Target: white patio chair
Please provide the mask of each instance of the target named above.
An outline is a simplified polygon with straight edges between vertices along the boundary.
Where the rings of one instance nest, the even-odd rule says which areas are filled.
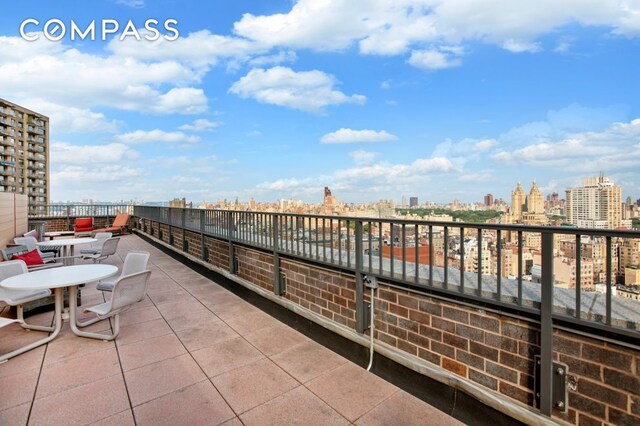
[[[114,316],[113,334],[108,335],[86,332],[81,332],[81,336],[105,340],[112,340],[116,338],[119,333],[120,326],[119,321],[119,314],[126,308],[143,300],[145,296],[149,278],[152,271],[147,270],[137,273],[121,277],[115,282],[110,300],[104,303],[89,308],[85,308],[84,312],[91,312],[96,314],[97,317],[85,322],[78,322],[77,327],[84,327]]]
[[[60,251],[63,247],[61,246],[48,246],[44,247],[38,247],[38,250],[43,253],[52,252],[57,256],[59,255]],[[43,236],[39,235],[38,231],[34,229],[29,231],[24,234],[23,233],[23,237],[33,237],[38,241],[42,241],[42,237]]]
[[[122,277],[144,271],[147,269],[147,265],[150,255],[148,252],[140,251],[131,251],[126,255],[120,276],[117,278],[102,280],[97,284],[97,289],[103,291],[112,291],[116,281]]]
[[[90,248],[80,250],[80,254],[96,255],[101,252],[103,245],[105,241],[112,237],[112,232],[97,232],[94,237],[98,241],[91,243]]]
[[[12,319],[8,318],[0,317],[0,328],[17,322],[20,323],[21,321],[16,319]]]
[[[24,237],[15,237],[14,240],[15,244],[19,245],[23,245],[27,247],[28,251],[37,250],[44,262],[55,261],[55,256],[56,256],[55,252],[41,252],[37,245],[37,241],[34,237],[30,236]]]
[[[95,263],[100,263],[111,255],[116,254],[117,246],[119,242],[119,237],[113,237],[105,240],[102,245],[101,249],[97,253],[93,254],[84,254],[80,256],[85,260],[90,259]]]
[[[21,326],[26,329],[41,331],[53,331],[54,327],[40,326],[27,324],[24,320],[24,313],[23,304],[29,302],[50,296],[52,292],[48,289],[38,290],[18,290],[5,288],[0,285],[0,300],[11,306],[15,306],[17,313],[17,321],[21,322]],[[14,260],[0,263],[0,282],[10,277],[28,272],[25,262],[21,260]]]

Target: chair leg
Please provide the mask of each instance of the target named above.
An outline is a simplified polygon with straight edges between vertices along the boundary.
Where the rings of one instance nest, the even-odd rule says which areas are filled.
[[[11,358],[21,354],[39,346],[46,344],[55,338],[59,333],[62,327],[62,322],[61,315],[63,302],[62,289],[60,288],[55,290],[55,310],[54,314],[55,318],[55,326],[52,332],[49,336],[6,354],[0,355],[0,363],[5,362]]]
[[[24,308],[22,304],[16,305],[17,318],[22,321],[21,327],[28,330],[51,332],[56,328],[53,326],[42,326],[27,324],[24,319]]]
[[[73,333],[79,336],[84,337],[96,339],[106,341],[110,341],[115,339],[119,333],[120,326],[119,321],[119,313],[113,314],[114,322],[113,333],[109,335],[82,331],[77,328],[73,321],[69,322]],[[102,319],[107,319],[106,317]]]
[[[91,325],[103,320],[110,318],[111,317],[103,317],[105,318],[96,317],[84,322],[82,322],[76,321],[76,326],[82,328]]]

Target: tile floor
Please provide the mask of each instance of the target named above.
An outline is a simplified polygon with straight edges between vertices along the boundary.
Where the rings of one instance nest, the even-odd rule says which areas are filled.
[[[133,234],[121,238],[117,257],[113,256],[106,262],[120,266],[128,250],[145,250],[151,252],[150,268],[152,275],[147,298],[121,315],[121,333],[114,342],[106,342],[74,336],[66,323],[60,335],[50,343],[0,364],[0,425],[94,424],[115,425],[218,425],[269,425],[273,424],[336,425],[346,424],[373,425],[458,424],[456,420],[309,339],[168,256]],[[41,332],[25,331],[15,324],[0,330],[0,354],[42,337]],[[103,302],[103,294],[89,283],[82,291],[83,306]],[[46,323],[51,321],[52,313],[44,313],[30,318],[30,322]],[[89,327],[94,331],[110,330],[110,321],[103,321]],[[8,309],[0,305],[3,315],[9,315]]]

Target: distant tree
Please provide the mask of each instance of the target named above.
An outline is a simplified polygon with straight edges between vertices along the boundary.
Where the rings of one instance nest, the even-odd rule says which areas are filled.
[[[405,209],[398,209],[398,213],[402,215],[406,215],[410,213],[418,215],[422,217],[430,215],[444,215],[442,214],[450,215],[453,219],[465,222],[485,223],[488,220],[502,216],[502,212],[494,210],[480,210],[476,211],[468,210],[456,210],[456,211],[440,208],[433,208],[431,209],[413,209],[409,210]]]

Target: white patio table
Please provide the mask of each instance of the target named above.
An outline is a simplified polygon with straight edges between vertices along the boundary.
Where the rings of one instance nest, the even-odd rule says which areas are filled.
[[[65,265],[69,266],[74,264],[74,249],[75,245],[91,243],[98,241],[94,238],[85,237],[87,238],[73,238],[59,239],[39,242],[36,244],[40,247],[64,246],[64,252],[63,256],[65,257],[64,262]]]
[[[58,335],[62,327],[63,294],[64,288],[69,288],[69,293],[70,327],[74,334],[81,336],[85,333],[78,329],[76,317],[77,303],[77,286],[109,277],[116,274],[118,270],[117,266],[102,264],[67,266],[57,268],[45,269],[13,276],[0,282],[0,286],[12,289],[24,290],[55,289],[55,304],[54,315],[55,327],[51,334],[47,337],[15,350],[0,357],[0,362],[4,361],[49,342]]]

